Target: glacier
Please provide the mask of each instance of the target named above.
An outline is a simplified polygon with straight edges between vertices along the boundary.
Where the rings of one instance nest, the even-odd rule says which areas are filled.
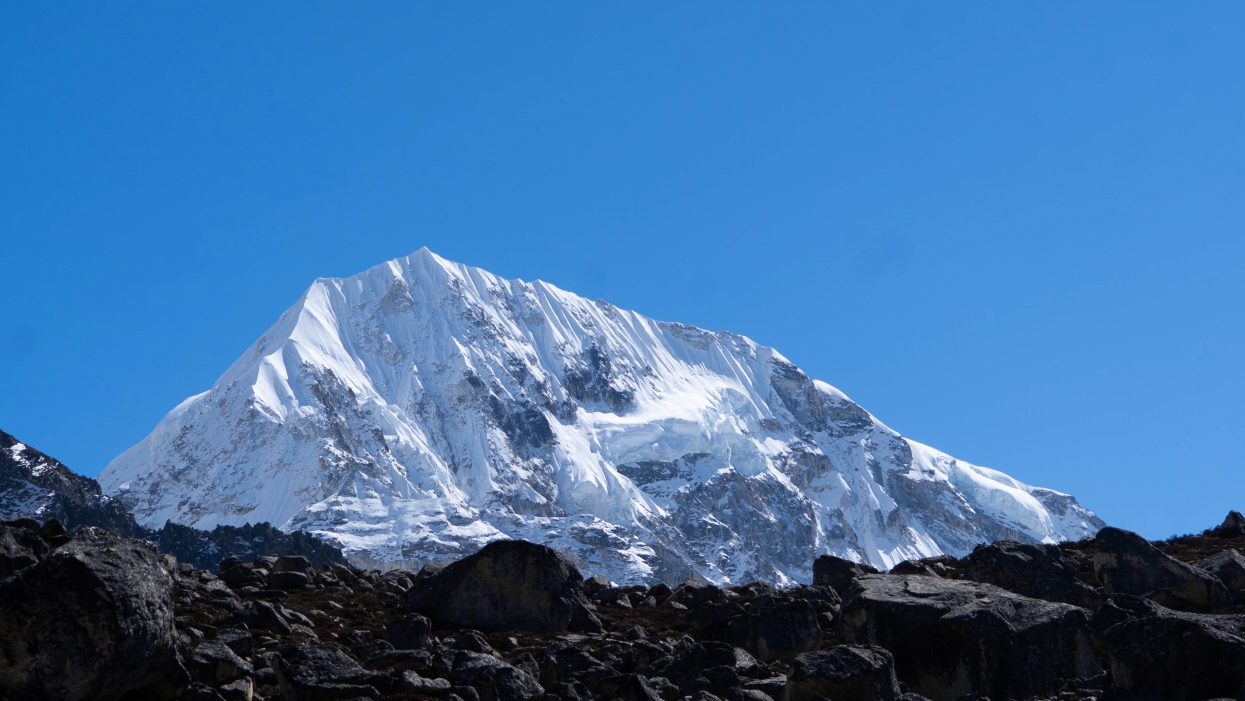
[[[311,532],[337,545],[362,567],[411,567],[463,556],[496,539],[521,538],[547,544],[570,556],[586,573],[601,572],[618,582],[678,581],[693,575],[717,583],[763,580],[781,584],[810,581],[814,557],[827,552],[886,569],[903,560],[945,554],[963,556],[979,543],[1007,538],[1028,542],[1055,542],[1089,536],[1105,525],[1070,495],[1022,483],[996,470],[970,464],[898,434],[831,385],[812,379],[775,350],[740,335],[652,319],[536,281],[508,280],[422,250],[348,278],[320,278],[207,391],[182,401],[143,440],[111,461],[98,481],[145,526],[158,528],[167,520],[199,528],[262,522]]]

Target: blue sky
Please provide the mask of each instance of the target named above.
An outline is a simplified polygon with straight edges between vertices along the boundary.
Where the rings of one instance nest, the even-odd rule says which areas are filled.
[[[184,398],[203,390],[319,276],[346,276],[426,245],[445,257],[511,277],[538,279],[650,315],[749,335],[845,391],[893,428],[958,457],[1076,495],[1109,522],[1154,537],[1204,529],[1245,504],[1245,317],[1245,215],[1245,6],[1232,3],[891,3],[610,3],[124,4],[8,3],[0,12],[0,427],[92,476]]]

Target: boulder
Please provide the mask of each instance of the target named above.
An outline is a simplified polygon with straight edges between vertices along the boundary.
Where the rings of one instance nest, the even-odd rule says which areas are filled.
[[[398,650],[418,650],[427,649],[430,643],[431,622],[425,617],[417,614],[408,614],[391,620],[386,626],[382,634],[383,638],[390,643]]]
[[[841,595],[855,578],[868,574],[877,574],[878,570],[867,564],[858,563],[831,555],[824,555],[817,558],[813,564],[813,584],[819,586],[828,586],[834,588]]]
[[[34,565],[51,550],[48,545],[35,530],[31,529],[30,525],[38,526],[33,522],[23,525],[14,524],[0,524],[0,580],[14,572]]]
[[[89,527],[35,563],[0,581],[0,696],[7,698],[55,698],[62,701],[81,699],[109,701],[139,690],[190,682],[176,657],[177,634],[174,628],[173,581],[152,544]]]
[[[664,664],[654,665],[653,671],[668,679],[683,690],[683,694],[692,694],[698,690],[723,686],[721,675],[734,676],[733,685],[739,687],[739,677],[755,674],[762,670],[755,659],[745,650],[719,641],[707,641],[693,644],[686,650]]]
[[[1094,570],[1107,593],[1120,593],[1138,596],[1152,596],[1160,592],[1169,595],[1162,600],[1167,604],[1172,598],[1204,610],[1211,610],[1231,605],[1232,595],[1219,579],[1210,573],[1167,556],[1138,534],[1107,526],[1095,536]]]
[[[622,701],[662,701],[658,691],[651,687],[645,677],[635,674],[619,674],[602,679],[598,684],[598,689],[605,699],[622,699]]]
[[[818,622],[817,611],[809,601],[798,599],[767,607],[756,612],[737,616],[726,622],[723,632],[718,637],[734,646],[742,648],[761,661],[790,660],[799,654],[818,649],[822,639],[822,632]],[[725,606],[734,606],[728,602]]]
[[[273,569],[273,573],[297,572],[306,574],[311,570],[312,564],[307,557],[299,555],[288,555],[276,558]]]
[[[874,646],[840,645],[821,651],[801,654],[795,658],[785,686],[782,701],[811,701],[819,697],[831,699],[851,699],[855,701],[894,701],[900,694],[893,658],[887,650]]]
[[[1238,602],[1245,599],[1245,557],[1235,549],[1228,549],[1198,563],[1198,568],[1211,573],[1233,592],[1235,598]]]
[[[328,701],[356,699],[361,697],[378,698],[380,694],[378,687],[386,687],[390,679],[388,673],[367,671],[339,649],[315,645],[304,645],[287,649],[274,660],[274,668],[280,689],[282,701]]]
[[[1223,523],[1219,526],[1212,530],[1212,534],[1223,537],[1229,537],[1245,535],[1245,515],[1238,511],[1233,510],[1229,512]]]
[[[273,589],[285,591],[293,591],[303,589],[309,585],[311,580],[305,573],[296,571],[278,571],[270,575],[269,580],[269,586]]]
[[[534,678],[493,655],[463,650],[456,650],[450,679],[457,685],[468,686],[476,689],[481,701],[519,701],[543,695],[545,690]]]
[[[196,647],[187,662],[187,667],[194,680],[208,685],[218,687],[242,678],[252,676],[254,672],[252,665],[238,656],[226,643],[220,640],[204,640]]]
[[[1071,605],[1027,598],[988,584],[915,575],[868,575],[857,578],[847,592],[833,632],[844,643],[882,646],[893,654],[896,674],[917,693],[938,701],[956,699],[971,693],[994,698],[1024,698],[1056,692],[1057,680],[1089,677],[1101,671],[1101,663],[1092,650],[1088,611]]]
[[[543,633],[571,630],[600,631],[600,623],[587,608],[582,593],[583,580],[576,567],[561,554],[548,547],[523,541],[494,541],[473,555],[457,561],[432,574],[420,577],[405,597],[408,609],[445,623],[487,631],[520,630]]]
[[[1245,615],[1211,615],[1174,611],[1121,595],[1099,612],[1095,619],[1110,617],[1114,622],[1099,635],[1106,649],[1108,665],[1115,688],[1137,695],[1180,701],[1217,698],[1245,698]]]
[[[1095,608],[1103,603],[1103,595],[1077,578],[1079,567],[1077,562],[1062,553],[1058,546],[1046,544],[1026,544],[1006,540],[978,546],[964,561],[964,579],[995,585],[1027,597],[1065,603],[1087,608]]]

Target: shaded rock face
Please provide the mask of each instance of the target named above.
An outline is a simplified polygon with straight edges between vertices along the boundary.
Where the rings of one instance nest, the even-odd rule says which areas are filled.
[[[497,541],[486,546],[474,555],[462,559],[419,579],[406,598],[406,605],[412,610],[439,621],[484,630],[524,630],[536,632],[566,631],[570,628],[590,630],[594,617],[586,608],[582,593],[583,579],[575,566],[562,555],[547,547],[523,541]]]
[[[813,605],[803,600],[797,600],[762,608],[758,611],[737,616],[726,622],[722,637],[726,642],[744,649],[760,660],[789,660],[802,653],[814,650],[821,645],[822,634]]]
[[[10,698],[86,699],[108,701],[137,690],[175,683],[186,674],[176,660],[172,581],[152,544],[89,527],[33,564],[0,581],[0,690]]]
[[[803,654],[796,657],[784,690],[783,701],[812,701],[817,698],[840,699],[852,699],[856,701],[892,701],[901,695],[895,672],[893,656],[885,649],[874,646],[841,645],[822,651]]]
[[[1200,699],[1245,697],[1245,615],[1209,615],[1173,611],[1125,596],[1116,598],[1095,617],[1108,626],[1098,635],[1104,645],[1113,684],[1117,689],[1175,701],[1192,701]]]
[[[1166,606],[1194,606],[1204,610],[1220,608],[1231,604],[1232,598],[1227,588],[1212,574],[1167,556],[1138,534],[1110,527],[1101,530],[1095,538],[1094,571],[1108,593],[1120,593],[1138,596],[1160,597]]]
[[[1000,541],[992,544],[978,546],[966,559],[964,579],[995,585],[1028,597],[1092,608],[1103,604],[1103,595],[1077,578],[1078,563],[1062,553],[1058,547],[1053,545],[1024,544],[1013,541]]]
[[[1227,549],[1197,564],[1198,568],[1208,572],[1216,577],[1233,592],[1234,599],[1239,602],[1245,599],[1245,556],[1235,549]]]
[[[855,579],[866,574],[878,574],[877,570],[870,565],[858,563],[831,555],[823,555],[815,559],[813,566],[813,585],[833,587],[840,594],[844,592]]]
[[[835,632],[844,643],[882,646],[894,655],[896,673],[912,690],[937,701],[956,699],[970,693],[1003,698],[1025,698],[1053,692],[1057,680],[1092,677],[1102,668],[1090,645],[1089,612],[1074,606],[1026,598],[991,585],[916,575],[868,575],[856,579],[846,594]]]
[[[335,648],[313,645],[305,645],[297,648],[287,649],[283,656],[276,658],[274,668],[283,701],[329,701],[333,699],[378,698],[381,692],[373,684],[380,684],[387,687],[387,675],[366,670],[342,651]]]
[[[23,443],[4,431],[0,431],[0,520],[31,518],[41,522],[56,518],[70,530],[90,526],[102,527],[114,532],[132,536],[141,536],[142,530],[120,502],[103,495],[98,481],[77,474],[55,459]]]

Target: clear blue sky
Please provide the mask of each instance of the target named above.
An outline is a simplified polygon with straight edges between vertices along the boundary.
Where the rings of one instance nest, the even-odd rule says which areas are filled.
[[[537,278],[656,317],[747,334],[840,388],[897,430],[961,458],[1076,495],[1109,522],[1154,537],[1204,529],[1245,504],[1245,317],[1245,5],[1238,3],[478,3],[6,3],[0,14],[0,427],[93,476],[186,396],[202,391],[319,276],[345,276],[426,245],[443,256],[511,277]]]

